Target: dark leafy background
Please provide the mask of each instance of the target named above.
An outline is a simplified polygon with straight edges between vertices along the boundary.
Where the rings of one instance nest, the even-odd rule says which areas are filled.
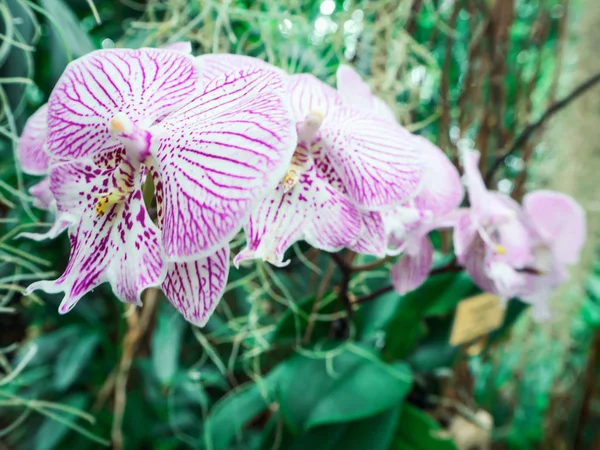
[[[454,161],[462,141],[471,140],[484,154],[484,169],[557,95],[566,12],[564,1],[411,1],[336,2],[333,15],[320,14],[321,2],[274,1],[190,2],[94,1],[102,23],[97,24],[89,2],[84,0],[0,1],[1,16],[0,69],[2,104],[0,155],[0,293],[0,362],[10,375],[0,379],[0,448],[41,449],[101,447],[175,449],[454,449],[453,432],[457,416],[477,424],[478,409],[490,411],[495,426],[487,432],[499,448],[529,449],[552,441],[570,443],[579,432],[586,443],[593,439],[593,420],[581,422],[579,414],[584,387],[564,399],[553,395],[552,386],[562,370],[589,381],[588,350],[600,323],[600,272],[590,274],[586,299],[570,325],[575,344],[563,365],[542,360],[519,367],[513,362],[521,356],[504,343],[526,307],[516,299],[510,302],[504,325],[485,339],[484,351],[474,356],[448,343],[457,303],[479,291],[464,272],[433,275],[421,288],[402,297],[390,291],[358,307],[351,322],[336,296],[341,274],[328,256],[298,244],[290,253],[293,262],[284,270],[261,264],[230,273],[228,293],[205,329],[191,328],[161,296],[148,300],[140,313],[131,314],[104,285],[92,291],[69,315],[59,316],[57,296],[24,297],[19,293],[30,280],[58,275],[67,263],[68,243],[65,237],[42,243],[11,239],[19,232],[52,219],[31,207],[25,189],[37,181],[18,172],[13,156],[14,142],[28,116],[45,101],[67,62],[99,47],[157,45],[189,38],[196,52],[231,51],[261,57],[292,71],[308,71],[331,83],[338,63],[351,62],[395,109],[404,125],[438,143]],[[528,166],[534,162],[534,139],[496,177],[518,198],[522,197]],[[389,283],[387,266],[353,276],[350,290],[358,297]],[[449,235],[434,235],[439,266],[449,261]],[[547,419],[554,406],[570,413]]]

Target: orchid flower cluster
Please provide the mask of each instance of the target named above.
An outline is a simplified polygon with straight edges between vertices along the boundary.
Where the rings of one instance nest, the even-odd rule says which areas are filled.
[[[254,258],[285,267],[285,251],[299,240],[325,252],[344,250],[381,257],[401,255],[391,271],[392,284],[401,295],[422,285],[432,268],[434,251],[428,233],[440,228],[454,228],[455,256],[481,288],[505,298],[518,296],[544,310],[549,292],[567,278],[566,265],[576,262],[586,233],[583,209],[567,196],[550,192],[528,193],[522,207],[503,194],[486,190],[477,167],[477,152],[462,155],[470,208],[460,208],[464,194],[460,175],[442,150],[398,124],[392,111],[349,66],[339,67],[336,90],[309,74],[290,75],[260,60],[240,55],[212,54],[192,57],[190,44],[180,43],[163,48],[97,50],[69,64],[47,101],[28,121],[19,142],[19,158],[24,172],[45,177],[30,190],[36,206],[55,212],[54,225],[44,234],[26,234],[35,240],[54,238],[67,229],[72,249],[67,267],[57,280],[35,282],[26,289],[64,294],[59,311],[66,314],[88,292],[106,281],[121,301],[140,306],[143,290],[157,286],[189,322],[203,327],[224,293],[230,266],[230,242],[243,228],[247,245],[232,259],[235,266]]]

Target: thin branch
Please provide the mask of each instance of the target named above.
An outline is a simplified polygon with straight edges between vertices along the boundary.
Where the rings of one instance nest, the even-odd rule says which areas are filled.
[[[496,159],[488,171],[485,177],[485,184],[489,186],[496,172],[508,156],[512,155],[523,146],[532,135],[554,115],[568,105],[577,98],[586,92],[600,82],[600,72],[579,85],[567,96],[551,105],[542,115],[537,121],[527,126],[515,140],[507,152]]]
[[[353,303],[358,304],[366,303],[376,299],[380,296],[386,293],[390,292],[395,288],[391,284],[382,287],[364,296],[355,299]],[[429,276],[433,276],[441,274],[446,273],[461,271],[462,269],[457,263],[454,258],[450,263],[442,267],[437,268],[430,271]]]

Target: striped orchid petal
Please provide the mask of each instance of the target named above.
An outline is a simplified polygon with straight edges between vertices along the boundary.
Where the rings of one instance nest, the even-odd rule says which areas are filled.
[[[423,164],[413,135],[400,126],[383,121],[372,115],[347,107],[337,108],[335,113],[325,118],[320,131],[321,143],[324,152],[328,154],[339,173],[350,197],[362,208],[380,209],[391,205],[396,205],[408,200],[416,195],[420,186]]]
[[[429,239],[426,235],[417,240],[413,241],[411,245],[402,257],[391,269],[391,279],[395,290],[401,295],[403,295],[421,286],[428,276],[432,266],[433,260],[433,247]]]
[[[290,261],[283,261],[285,251],[297,241],[304,240],[314,247],[325,251],[334,252],[350,245],[357,239],[361,230],[361,220],[360,213],[344,195],[335,189],[318,175],[313,163],[309,161],[309,166],[302,171],[296,184],[288,191],[282,182],[267,196],[252,214],[248,223],[245,227],[247,246],[233,259],[236,266],[243,261],[256,258],[265,260],[277,266],[286,266]]]
[[[72,309],[82,296],[105,281],[110,283],[116,296],[125,302],[141,305],[141,292],[148,287],[160,285],[165,276],[166,268],[160,244],[158,229],[152,222],[144,207],[141,190],[137,189],[120,207],[111,209],[107,214],[98,217],[92,209],[88,209],[69,233],[71,242],[71,253],[68,265],[61,277],[53,281],[38,281],[27,288],[28,293],[41,289],[49,293],[65,293],[59,309],[59,313],[67,313]]]
[[[158,142],[152,150],[156,160],[156,172],[161,181],[156,186],[156,193],[162,219],[163,244],[167,255],[172,261],[187,261],[212,253],[235,235],[248,218],[252,209],[283,177],[291,158],[295,145],[295,133],[285,96],[285,80],[276,72],[252,68],[228,74],[209,83],[203,93],[161,122],[154,132],[158,137]]]
[[[161,286],[166,296],[173,305],[184,317],[188,322],[201,327],[205,325],[215,309],[224,291],[227,281],[229,266],[229,245],[212,254],[188,263],[169,263],[166,277]]]
[[[70,63],[56,85],[49,99],[49,130],[46,149],[53,160],[66,161],[120,148],[123,144],[110,133],[108,124],[119,112],[144,128],[169,112],[181,107],[197,89],[199,75],[192,57],[177,51],[144,48],[139,50],[123,49],[97,50]]]
[[[234,72],[238,72],[243,69],[258,68],[277,72],[282,75],[284,74],[283,70],[260,59],[244,55],[222,53],[224,54],[214,53],[197,56],[196,59],[205,84],[228,73]]]
[[[48,105],[46,104],[38,109],[27,121],[19,141],[18,148],[18,156],[20,164],[24,172],[33,175],[44,175],[48,172],[49,158],[44,148],[48,132]]]
[[[382,100],[373,94],[369,86],[354,69],[346,65],[340,65],[336,73],[337,87],[338,91],[343,99],[344,103],[362,110],[372,113],[381,118],[392,122],[396,122],[396,115],[388,105]]]
[[[343,100],[336,90],[309,74],[299,74],[290,76],[289,89],[290,101],[290,105],[293,114],[296,121],[303,121],[309,114],[314,113],[319,114],[326,119],[332,115],[335,111],[343,105]]]
[[[357,241],[347,247],[358,254],[366,254],[384,258],[387,252],[387,238],[384,219],[381,212],[361,212],[362,231]]]

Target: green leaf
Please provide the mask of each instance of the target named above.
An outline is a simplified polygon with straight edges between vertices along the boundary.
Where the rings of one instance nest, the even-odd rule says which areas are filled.
[[[311,429],[305,434],[297,438],[293,438],[288,444],[281,447],[292,450],[316,449],[321,450],[336,450],[340,449],[347,450],[387,450],[393,438],[400,414],[401,406],[396,406],[388,410],[363,420],[355,421],[339,424],[321,426]]]
[[[440,425],[429,415],[411,405],[406,404],[403,408],[401,413],[398,427],[392,443],[389,450],[405,450],[409,449],[418,450],[455,450],[457,448],[451,439],[443,436],[443,431]]]
[[[406,365],[401,363],[392,365],[385,364],[370,350],[352,344],[339,349],[331,350],[328,357],[313,358],[299,354],[289,359],[280,366],[282,373],[278,391],[282,415],[293,431],[297,432],[321,425],[347,422],[373,416],[401,403],[409,391],[412,381],[412,377]],[[303,381],[300,389],[299,380]]]
[[[371,302],[362,305],[359,311],[362,323],[361,340],[366,341],[376,339],[385,329],[394,316],[396,310],[400,304],[402,297],[394,291],[382,295]]]
[[[452,313],[460,301],[474,294],[478,291],[468,274],[463,272],[441,274],[431,277],[418,289],[407,294],[401,298],[395,314],[386,327],[386,335],[385,354],[387,360],[397,360],[405,357],[414,350],[417,344],[426,334],[422,320],[428,317],[446,315]]]
[[[36,433],[34,441],[36,450],[49,450],[55,448],[65,436],[69,430],[68,424],[61,422],[47,416],[44,420]],[[83,409],[87,403],[86,396],[82,394],[77,394],[66,397],[61,400],[62,404],[79,410]],[[74,419],[71,417],[64,419],[70,422]],[[61,414],[61,417],[67,415]]]
[[[405,358],[415,371],[422,372],[430,372],[440,368],[451,366],[456,355],[458,347],[450,346],[449,339],[453,322],[453,318],[431,318],[427,320],[427,325],[429,332],[427,336],[419,342],[419,346]]]
[[[173,308],[169,306],[166,302],[161,302],[164,306],[159,309],[157,321],[157,327],[153,335],[151,346],[152,350],[152,361],[155,375],[163,386],[169,386],[178,370],[178,364],[180,353],[182,338],[186,327],[186,323],[180,314]]]
[[[100,341],[100,333],[96,331],[88,332],[88,333],[71,340],[70,345],[63,347],[57,358],[54,374],[54,387],[58,390],[65,390],[71,386],[83,369],[88,363],[93,355],[95,349]]]
[[[275,369],[260,381],[260,385],[255,383],[243,385],[230,392],[213,407],[205,423],[203,434],[203,441],[207,447],[216,450],[228,448],[235,436],[240,434],[245,424],[268,408],[274,393],[275,385],[279,378],[281,370]]]

